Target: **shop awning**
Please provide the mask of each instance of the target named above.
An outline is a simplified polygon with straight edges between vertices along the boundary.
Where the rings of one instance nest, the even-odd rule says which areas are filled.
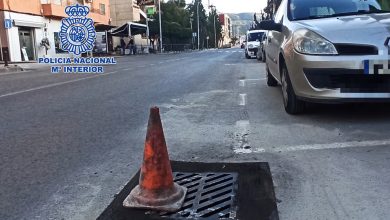
[[[115,26],[103,24],[96,24],[95,26],[95,30],[98,32],[108,31],[114,28],[115,28]]]
[[[129,22],[117,28],[112,30],[111,33],[112,36],[125,37],[137,35],[141,34],[145,34],[148,35],[148,26],[143,24]]]

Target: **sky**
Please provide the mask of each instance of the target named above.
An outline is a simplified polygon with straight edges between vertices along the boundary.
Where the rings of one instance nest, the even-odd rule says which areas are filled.
[[[208,2],[209,1],[210,1],[210,4],[215,5],[219,13],[231,13],[252,12],[260,12],[266,5],[267,0],[208,0],[202,0],[203,6],[204,4],[207,8]],[[191,3],[193,1],[191,0],[186,0],[187,3]]]

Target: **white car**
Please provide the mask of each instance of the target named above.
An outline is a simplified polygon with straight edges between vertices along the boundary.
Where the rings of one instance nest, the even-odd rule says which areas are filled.
[[[265,30],[251,30],[247,32],[246,36],[245,55],[246,58],[249,59],[253,57],[256,57],[258,48],[260,44],[260,42],[264,34],[265,36],[266,32]]]

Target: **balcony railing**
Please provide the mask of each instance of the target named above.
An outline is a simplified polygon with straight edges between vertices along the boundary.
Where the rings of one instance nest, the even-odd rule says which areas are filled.
[[[73,5],[77,3],[77,4],[84,5],[84,1],[82,0],[41,0],[41,4],[52,4],[60,6],[64,6],[64,7],[66,6]]]
[[[79,0],[47,0],[45,1],[47,2],[43,1],[42,2],[43,15],[47,17],[63,18],[67,16],[65,13],[65,7],[76,3],[80,3],[83,1]],[[106,14],[106,11],[101,9],[92,7],[90,10],[90,14],[87,16],[93,19],[95,23],[99,23],[108,24],[109,19]]]

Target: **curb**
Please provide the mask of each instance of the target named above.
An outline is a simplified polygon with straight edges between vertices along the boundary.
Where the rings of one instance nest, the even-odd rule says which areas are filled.
[[[17,65],[11,65],[13,66],[4,67],[0,67],[0,75],[3,74],[8,74],[10,73],[21,72],[25,70],[21,67]]]

